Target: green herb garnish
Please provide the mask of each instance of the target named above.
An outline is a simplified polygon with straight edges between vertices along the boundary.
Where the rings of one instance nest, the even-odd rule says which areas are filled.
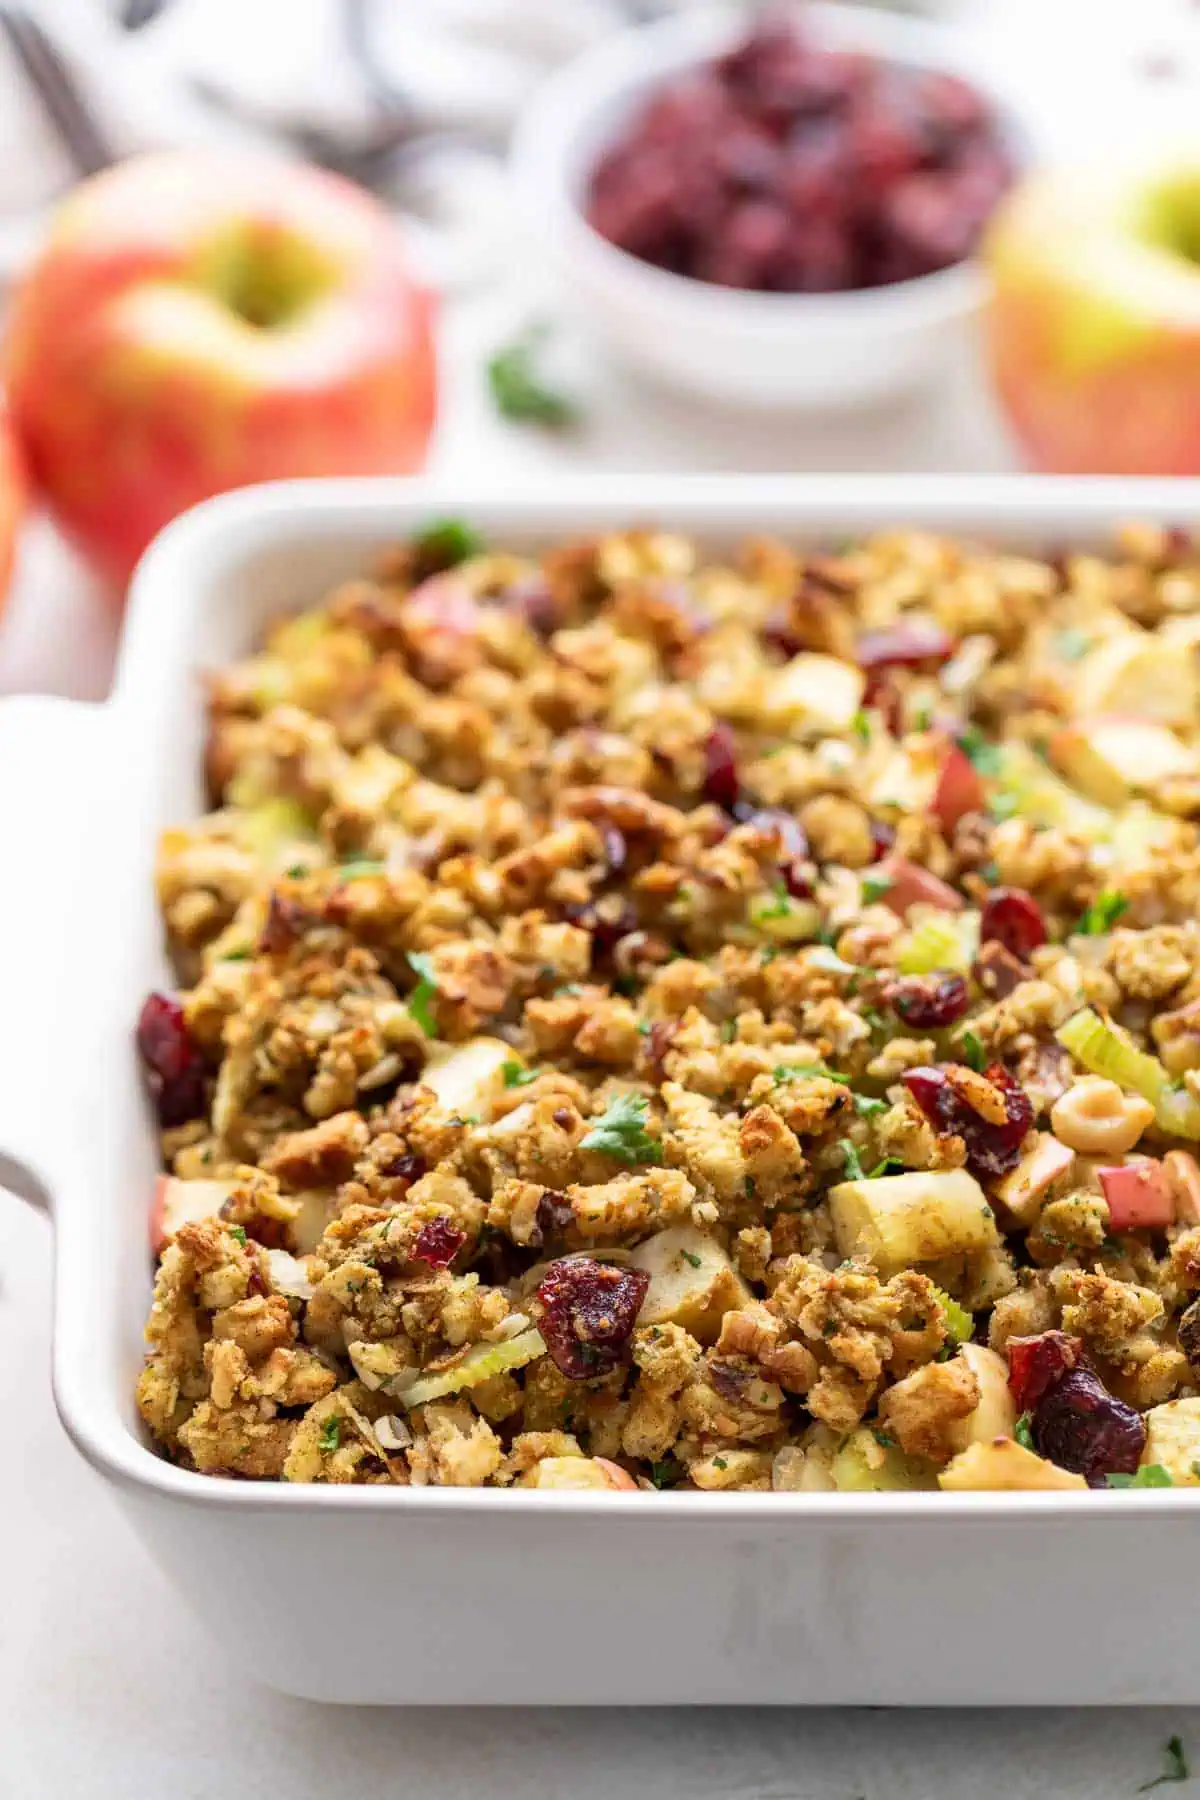
[[[652,1461],[650,1465],[650,1478],[656,1488],[662,1490],[676,1485],[683,1476],[684,1470],[675,1458],[668,1457],[658,1461]]]
[[[882,1178],[895,1173],[902,1173],[906,1171],[906,1165],[898,1158],[890,1155],[884,1157],[869,1173],[865,1179],[873,1180]]]
[[[437,1025],[430,1010],[430,1001],[437,995],[438,988],[430,954],[421,952],[409,952],[407,960],[420,979],[407,997],[408,1011],[425,1035],[432,1038],[437,1036]]]
[[[482,538],[470,525],[461,520],[449,518],[432,522],[414,537],[413,543],[424,569],[436,572],[451,568],[482,552],[485,546]]]
[[[1119,918],[1128,910],[1129,901],[1119,890],[1105,889],[1100,892],[1085,912],[1075,928],[1077,935],[1102,935],[1108,932]]]
[[[702,1260],[700,1256],[686,1249],[682,1249],[681,1254],[686,1261],[694,1268],[699,1269],[702,1265]]]
[[[856,737],[865,745],[869,745],[871,741],[872,731],[870,718],[866,710],[860,707],[856,711],[852,720],[852,729]]]
[[[247,1235],[245,1229],[240,1225],[235,1224],[229,1228],[231,1237],[232,1235],[240,1245],[245,1246],[247,1242]]]
[[[520,1062],[515,1059],[509,1059],[500,1066],[505,1088],[518,1088],[528,1085],[537,1080],[540,1072],[537,1068],[528,1069]]]
[[[1181,1738],[1177,1735],[1172,1735],[1163,1748],[1164,1769],[1158,1776],[1143,1784],[1136,1790],[1140,1793],[1150,1791],[1164,1784],[1190,1780],[1190,1770],[1185,1750]]]
[[[892,877],[878,873],[868,873],[862,879],[862,895],[865,903],[873,903],[880,900],[891,888],[895,884]]]
[[[580,1148],[600,1151],[626,1164],[662,1163],[663,1155],[661,1140],[646,1131],[648,1102],[644,1096],[623,1092],[611,1100],[605,1110],[581,1141]]]
[[[877,1116],[888,1109],[888,1102],[880,1098],[854,1093],[853,1098],[854,1107],[858,1116],[867,1118]]]
[[[1032,1411],[1025,1411],[1016,1420],[1013,1431],[1014,1440],[1025,1449],[1036,1454],[1032,1433]]]
[[[797,1065],[777,1065],[773,1071],[774,1080],[777,1085],[789,1080],[799,1078],[824,1078],[843,1085],[849,1085],[849,1078],[831,1069],[823,1063]]]
[[[867,1178],[857,1149],[850,1139],[844,1138],[837,1143],[843,1158],[845,1178],[849,1180],[859,1181]]]
[[[340,1446],[341,1436],[341,1418],[335,1415],[325,1420],[321,1428],[319,1439],[319,1447],[322,1453],[330,1454],[337,1451]]]
[[[722,1043],[727,1044],[734,1041],[737,1031],[737,1020],[727,1019],[720,1025],[720,1039]]]
[[[727,1470],[728,1466],[727,1460],[723,1457],[714,1455],[713,1462],[714,1467],[723,1471]]]
[[[976,725],[966,725],[957,735],[957,742],[960,748],[981,775],[995,777],[1000,773],[1001,757],[998,745],[986,738]]]
[[[547,386],[536,371],[537,356],[550,333],[544,321],[531,326],[493,354],[486,364],[487,383],[494,405],[505,418],[558,430],[569,426],[578,420],[578,408],[571,400]]]
[[[1107,1487],[1119,1489],[1147,1489],[1172,1487],[1174,1483],[1168,1471],[1161,1465],[1143,1465],[1133,1474],[1117,1473],[1108,1474],[1105,1479]]]
[[[986,1056],[977,1034],[971,1031],[965,1031],[959,1040],[964,1060],[973,1071],[982,1072],[986,1065]]]

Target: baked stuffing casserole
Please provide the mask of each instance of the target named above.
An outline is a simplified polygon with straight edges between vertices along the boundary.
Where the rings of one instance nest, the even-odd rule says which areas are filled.
[[[164,1146],[150,1234],[159,1261],[138,1405],[163,1453],[200,1473],[294,1481],[712,1490],[1024,1489],[1200,1483],[1200,690],[1200,559],[1180,532],[1130,527],[1108,557],[1059,551],[1041,561],[902,530],[818,553],[758,538],[724,564],[680,536],[640,530],[517,556],[443,520],[210,680],[207,776],[215,811],[163,836],[156,879],[180,992],[149,996],[136,1033]]]

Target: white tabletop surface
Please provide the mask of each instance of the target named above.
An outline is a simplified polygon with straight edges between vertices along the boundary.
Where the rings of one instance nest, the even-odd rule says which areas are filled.
[[[1164,1740],[1179,1732],[1200,1766],[1200,1710],[1085,1713],[519,1712],[330,1709],[277,1697],[242,1681],[195,1626],[57,1425],[48,1378],[51,1234],[47,1224],[0,1191],[0,1411],[5,1479],[0,1489],[0,1800],[224,1800],[230,1796],[428,1795],[431,1800],[623,1800],[735,1800],[1117,1800],[1159,1773]],[[491,416],[481,385],[484,354],[537,306],[513,291],[457,304],[446,330],[447,407],[434,465],[444,472],[529,474],[558,467],[756,469],[999,469],[1015,466],[967,344],[949,343],[939,385],[910,404],[852,418],[768,421],[712,415],[682,400],[651,395],[580,342],[562,345],[563,373],[585,401],[587,424],[565,444],[503,426]],[[25,534],[16,591],[0,630],[0,692],[47,691],[100,698],[108,680],[117,627],[82,571],[42,520]],[[1053,1629],[1031,1595],[1031,1629]]]

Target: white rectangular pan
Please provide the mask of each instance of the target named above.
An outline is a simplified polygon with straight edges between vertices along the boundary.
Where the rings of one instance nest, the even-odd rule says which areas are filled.
[[[151,876],[157,830],[201,808],[202,671],[248,648],[270,613],[317,600],[335,580],[366,568],[379,548],[435,516],[462,515],[496,542],[533,543],[642,521],[695,532],[718,548],[756,530],[824,540],[884,526],[914,525],[1026,547],[1104,542],[1113,523],[1135,516],[1182,524],[1200,514],[1200,484],[1009,478],[592,478],[518,495],[408,482],[357,481],[261,487],[208,504],[169,529],[137,575],[114,695],[104,708],[23,699],[0,706],[0,812],[5,856],[0,915],[4,1005],[0,1060],[0,1177],[52,1209],[57,1242],[54,1384],[62,1419],[77,1446],[120,1497],[148,1547],[237,1665],[268,1685],[321,1700],[387,1703],[1168,1703],[1200,1698],[1200,1619],[1183,1586],[1200,1550],[1200,1493],[1194,1490],[998,1495],[671,1495],[271,1485],[201,1477],[162,1462],[143,1440],[132,1401],[151,1277],[146,1219],[156,1167],[155,1137],[135,1066],[131,1033],[142,996],[166,977]],[[6,1478],[22,1479],[12,1451]]]

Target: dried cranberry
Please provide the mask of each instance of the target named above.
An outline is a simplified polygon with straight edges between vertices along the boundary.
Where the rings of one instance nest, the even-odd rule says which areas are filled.
[[[1102,1486],[1108,1474],[1133,1474],[1138,1467],[1146,1439],[1146,1427],[1141,1414],[1109,1392],[1095,1373],[1081,1367],[1067,1373],[1047,1391],[1033,1412],[1032,1438],[1039,1453],[1059,1466],[1084,1476],[1090,1486]]]
[[[160,1124],[164,1127],[180,1125],[203,1115],[206,1110],[205,1072],[202,1059],[188,1032],[182,1005],[172,997],[156,991],[148,996],[141,1009],[136,1032],[136,1042],[147,1084],[155,1105]]]
[[[452,1223],[448,1217],[442,1216],[425,1223],[418,1234],[413,1251],[414,1258],[436,1268],[443,1268],[450,1264],[466,1240],[464,1232]]]
[[[560,1191],[546,1189],[538,1200],[535,1216],[536,1230],[536,1248],[559,1235],[572,1223],[574,1216],[572,1209],[564,1194]]]
[[[970,996],[963,976],[949,972],[935,972],[928,975],[914,975],[897,978],[885,987],[884,996],[888,1003],[905,1023],[921,1030],[944,1028],[961,1018],[968,1009]]]
[[[1000,887],[991,892],[983,906],[980,925],[981,943],[996,941],[1022,962],[1028,962],[1032,951],[1047,942],[1046,926],[1040,907],[1030,894],[1020,888]]]
[[[407,1181],[411,1184],[422,1178],[427,1171],[425,1160],[415,1152],[404,1151],[392,1158],[380,1171],[384,1177]]]
[[[1035,1336],[1010,1338],[1005,1346],[1009,1367],[1008,1384],[1018,1411],[1023,1412],[1036,1406],[1048,1390],[1083,1361],[1082,1340],[1059,1331],[1048,1331]]]
[[[867,670],[886,668],[917,667],[929,662],[942,663],[949,659],[954,649],[954,642],[943,628],[932,622],[913,621],[888,628],[865,633],[858,639],[855,656],[860,667]]]
[[[996,1123],[977,1112],[972,1102],[972,1089],[979,1078],[970,1070],[954,1064],[907,1070],[901,1079],[939,1134],[954,1134],[963,1138],[970,1170],[981,1178],[997,1178],[1009,1172],[1019,1162],[1021,1145],[1033,1122],[1033,1108],[1028,1096],[1002,1064],[992,1063],[985,1072],[985,1079],[1002,1095],[1006,1116],[1003,1123]]]
[[[704,746],[705,768],[702,792],[705,800],[732,812],[738,802],[740,786],[737,768],[736,745],[732,730],[728,725],[719,722],[709,733]]]
[[[583,903],[569,903],[562,908],[564,920],[590,933],[592,940],[592,964],[598,964],[611,955],[619,941],[638,926],[637,914],[630,902],[617,893],[602,895],[594,901]]]
[[[606,1374],[629,1359],[632,1333],[650,1281],[645,1271],[602,1264],[590,1258],[580,1257],[553,1262],[537,1291],[541,1307],[540,1328],[552,1361],[569,1380],[583,1380]]]
[[[887,855],[894,846],[896,834],[894,828],[885,822],[873,819],[870,823],[872,850],[872,862],[877,862]]]

